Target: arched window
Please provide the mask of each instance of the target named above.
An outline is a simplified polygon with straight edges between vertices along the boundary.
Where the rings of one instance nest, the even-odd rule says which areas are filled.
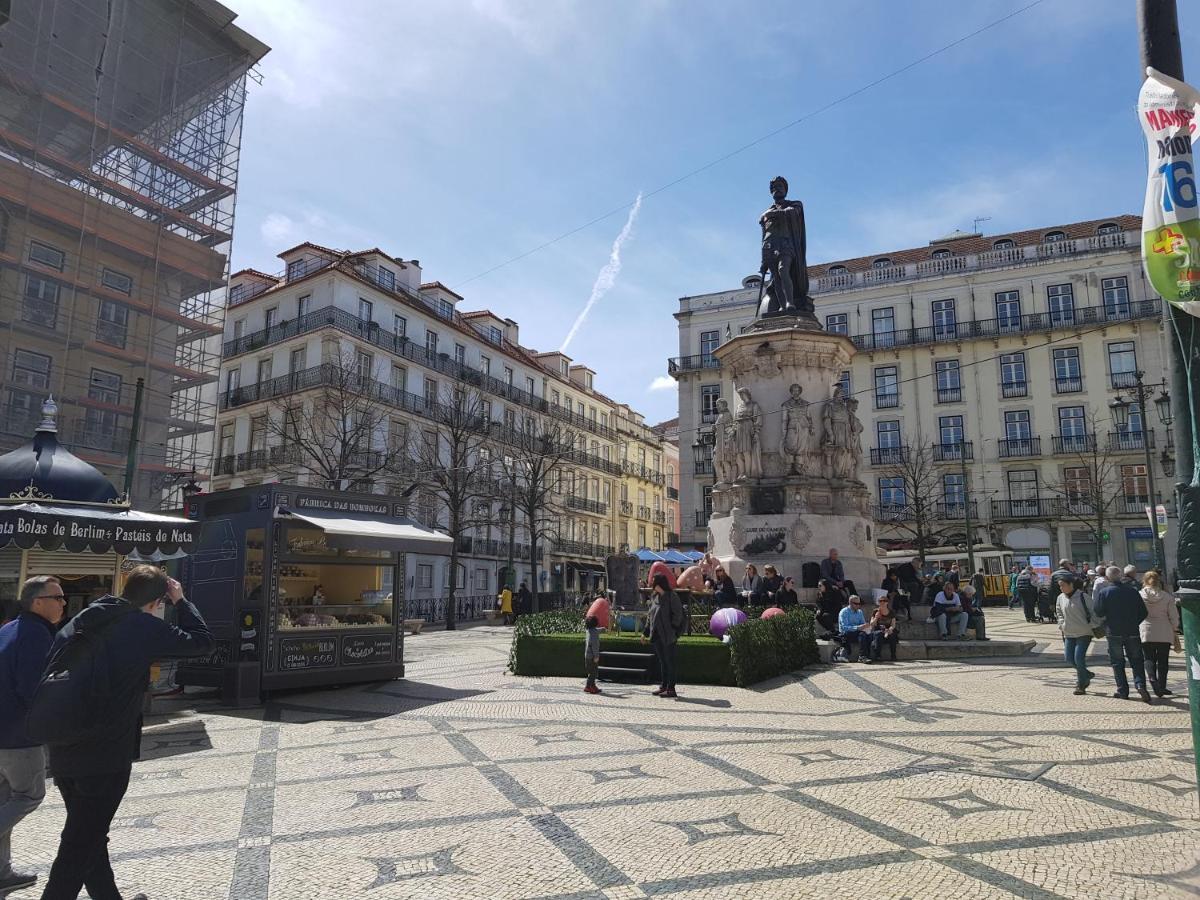
[[[1044,243],[1052,243],[1061,242],[1066,240],[1066,236],[1065,232],[1056,230],[1046,233],[1044,237]]]
[[[950,250],[944,248],[940,248],[933,251],[930,258],[937,259],[949,258],[953,255]]]
[[[1000,250],[1012,249],[1016,246],[1014,241],[1010,239],[998,239],[993,244],[993,249]]]
[[[1100,225],[1097,229],[1097,235],[1106,235],[1115,234],[1120,232],[1120,227],[1116,223],[1108,222]]]
[[[881,269],[890,267],[892,263],[891,259],[887,257],[883,257],[873,260],[872,267],[876,269]]]
[[[837,275],[844,274],[848,271],[845,266],[840,264],[831,266],[828,270],[828,274],[833,275]]]

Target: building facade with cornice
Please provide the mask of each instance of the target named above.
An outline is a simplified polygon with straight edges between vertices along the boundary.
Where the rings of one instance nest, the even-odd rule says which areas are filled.
[[[1145,509],[1152,499],[1165,506],[1174,527],[1172,431],[1151,411],[1130,404],[1138,370],[1147,384],[1163,381],[1167,364],[1162,302],[1144,277],[1140,256],[1140,217],[1127,215],[998,235],[955,233],[927,245],[809,267],[817,317],[827,330],[850,336],[858,352],[839,383],[856,398],[862,427],[863,478],[872,492],[878,543],[884,549],[910,548],[913,504],[897,471],[917,453],[932,460],[936,515],[965,529],[968,516],[976,544],[1010,548],[1018,562],[1036,554],[1090,562],[1111,557],[1145,568],[1153,563],[1154,544]],[[679,298],[679,356],[668,361],[668,372],[678,381],[682,538],[705,541],[713,480],[711,430],[721,396],[735,406],[730,380],[712,351],[753,322],[759,282],[752,275],[738,288]],[[1110,470],[1116,499],[1106,512],[1109,542],[1098,551],[1085,523],[1082,457],[1094,448]],[[1144,460],[1147,446],[1152,453],[1149,474]]]

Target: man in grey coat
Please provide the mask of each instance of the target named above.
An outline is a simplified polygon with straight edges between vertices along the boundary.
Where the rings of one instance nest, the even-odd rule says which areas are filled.
[[[653,650],[658,660],[662,681],[660,687],[652,693],[658,696],[676,698],[676,666],[678,639],[684,628],[685,618],[682,604],[677,595],[670,587],[667,577],[661,573],[654,576],[652,583],[653,597],[648,614],[647,633]]]
[[[1122,571],[1114,566],[1108,568],[1106,574],[1109,583],[1095,593],[1093,603],[1094,614],[1106,620],[1108,651],[1117,689],[1112,696],[1121,699],[1129,699],[1129,686],[1126,671],[1126,655],[1133,672],[1135,687],[1141,699],[1148,704],[1152,702],[1146,685],[1144,654],[1139,633],[1139,625],[1149,615],[1144,601],[1136,585],[1122,579]]]

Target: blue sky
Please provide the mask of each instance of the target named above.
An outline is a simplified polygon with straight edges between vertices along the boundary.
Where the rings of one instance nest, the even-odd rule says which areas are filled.
[[[245,28],[272,46],[246,109],[233,266],[278,270],[277,252],[302,240],[349,248],[379,246],[394,255],[421,260],[426,278],[443,281],[467,297],[463,309],[487,307],[518,320],[523,344],[557,350],[585,302],[627,217],[624,211],[479,279],[474,277],[816,109],[1027,4],[1029,0],[864,0],[734,3],[710,1],[398,0],[227,0]],[[734,287],[758,265],[758,216],[769,203],[768,181],[783,173],[807,209],[810,263],[919,245],[984,215],[988,233],[1140,211],[1145,174],[1143,143],[1134,114],[1139,66],[1133,0],[1045,0],[1039,5],[644,202],[623,251],[621,270],[576,336],[568,352],[597,371],[597,387],[657,421],[677,414],[674,385],[663,381],[667,357],[677,355],[677,297]],[[1186,55],[1200,36],[1200,13],[1180,3]],[[1192,53],[1193,81],[1200,72],[1200,53]]]

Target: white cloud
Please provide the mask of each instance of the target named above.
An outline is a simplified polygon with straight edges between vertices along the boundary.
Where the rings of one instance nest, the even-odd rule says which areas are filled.
[[[298,232],[297,223],[288,215],[277,212],[272,212],[267,215],[260,226],[260,232],[264,240],[270,245],[283,249],[285,245],[291,245],[299,242],[294,239]]]
[[[672,377],[663,375],[655,378],[648,387],[648,391],[664,391],[676,389],[676,382]]]

